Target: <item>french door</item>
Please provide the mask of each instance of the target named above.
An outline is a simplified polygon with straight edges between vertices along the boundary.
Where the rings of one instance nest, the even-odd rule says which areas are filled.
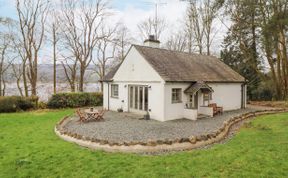
[[[132,85],[130,85],[129,88],[129,110],[131,111],[135,110],[140,111],[148,111],[148,86]]]

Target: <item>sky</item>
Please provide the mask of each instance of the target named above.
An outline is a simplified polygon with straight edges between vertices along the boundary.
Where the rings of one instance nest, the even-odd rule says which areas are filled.
[[[127,26],[131,33],[131,36],[136,39],[140,39],[137,24],[151,16],[154,17],[155,13],[155,3],[160,3],[158,10],[158,15],[165,18],[168,25],[167,30],[165,30],[162,36],[162,39],[166,39],[170,34],[175,33],[182,30],[181,25],[183,22],[183,17],[185,16],[185,12],[187,8],[188,3],[180,0],[110,0],[110,5],[113,9],[114,13],[112,17],[114,22],[120,22]],[[228,29],[220,22],[216,22],[215,29],[215,37],[214,42],[212,46],[212,51],[215,55],[219,55],[220,51],[221,43]],[[16,20],[17,18],[14,0],[0,0],[0,16],[4,17],[8,17],[12,18]],[[142,42],[138,40],[135,43],[141,44]],[[57,0],[55,1],[61,1]]]

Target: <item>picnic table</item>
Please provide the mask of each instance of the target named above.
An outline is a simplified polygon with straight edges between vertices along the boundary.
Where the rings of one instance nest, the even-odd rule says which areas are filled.
[[[104,120],[103,116],[106,111],[105,109],[104,109],[100,111],[95,108],[91,108],[85,109],[81,111],[81,110],[79,107],[76,111],[77,116],[78,115],[80,123],[81,122],[85,122],[96,121],[100,121]]]
[[[90,109],[85,109],[84,112],[86,114],[87,118],[87,120],[91,120],[95,119],[95,118],[99,113],[99,111],[95,108],[88,108]]]

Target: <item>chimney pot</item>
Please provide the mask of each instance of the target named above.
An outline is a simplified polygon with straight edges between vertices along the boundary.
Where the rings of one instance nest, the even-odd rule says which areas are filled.
[[[147,46],[157,48],[159,48],[160,44],[160,41],[155,38],[155,35],[149,35],[149,38],[148,39],[144,41],[144,45]]]

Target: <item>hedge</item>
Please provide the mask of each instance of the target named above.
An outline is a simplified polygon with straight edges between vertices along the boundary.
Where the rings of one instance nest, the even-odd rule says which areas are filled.
[[[82,92],[84,93],[60,93],[52,95],[47,104],[48,108],[54,109],[61,108],[73,108],[89,106],[102,106],[103,102],[103,97],[102,93],[88,93]]]
[[[38,98],[39,97],[30,97],[12,96],[1,96],[0,99],[0,113],[7,113],[21,111],[26,111],[32,109],[37,108]]]

